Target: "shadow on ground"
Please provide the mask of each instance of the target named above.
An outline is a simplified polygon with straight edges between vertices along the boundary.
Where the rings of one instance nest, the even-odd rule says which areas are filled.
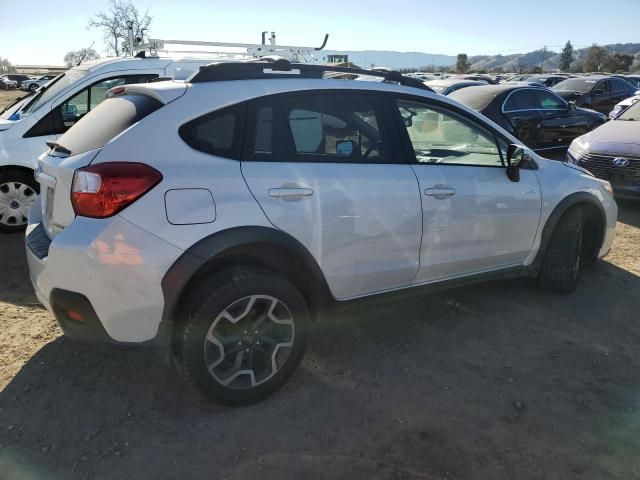
[[[268,478],[563,479],[640,479],[640,331],[636,314],[640,293],[640,278],[605,261],[584,274],[580,288],[569,297],[539,292],[532,281],[494,282],[427,296],[417,291],[348,303],[314,326],[313,343],[302,367],[279,393],[259,404],[235,410],[204,402],[174,371],[161,365],[151,352],[79,345],[58,337],[34,354],[0,395],[0,473],[0,477],[23,479],[104,478]]]

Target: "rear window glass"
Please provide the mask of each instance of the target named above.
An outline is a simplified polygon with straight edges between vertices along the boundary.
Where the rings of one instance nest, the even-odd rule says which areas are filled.
[[[57,143],[71,151],[74,155],[101,147],[128,128],[161,107],[161,103],[149,97],[141,95],[124,95],[107,99],[89,112],[75,125],[62,136]]]

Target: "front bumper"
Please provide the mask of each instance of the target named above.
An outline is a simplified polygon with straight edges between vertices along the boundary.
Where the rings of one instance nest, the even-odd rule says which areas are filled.
[[[82,335],[74,335],[68,327],[68,319],[64,318],[56,292],[64,291],[76,298],[83,297],[94,313],[97,321],[106,334],[100,341],[115,343],[149,343],[167,346],[170,335],[170,324],[161,321],[164,305],[164,298],[161,286],[162,277],[183,251],[117,216],[100,220],[78,217],[45,247],[38,248],[41,239],[37,238],[40,222],[40,205],[38,199],[31,210],[26,240],[26,249],[30,278],[39,301],[55,315],[63,330],[71,336],[84,339]]]

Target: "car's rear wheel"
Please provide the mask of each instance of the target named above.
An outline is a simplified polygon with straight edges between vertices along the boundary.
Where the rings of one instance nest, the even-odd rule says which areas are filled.
[[[33,176],[25,172],[17,170],[9,170],[0,172],[0,232],[5,233],[12,233],[22,231],[27,225],[29,209],[37,196],[39,191],[38,185]]]
[[[220,403],[233,406],[249,404],[262,400],[280,388],[300,363],[306,348],[310,318],[305,300],[296,288],[283,278],[266,270],[252,268],[224,270],[210,278],[189,295],[185,307],[186,319],[182,328],[178,354],[183,372],[187,378],[207,396]]]
[[[576,287],[580,271],[582,257],[583,227],[583,217],[581,208],[575,207],[565,213],[555,227],[543,258],[538,278],[538,285],[545,290],[566,293],[573,291]]]

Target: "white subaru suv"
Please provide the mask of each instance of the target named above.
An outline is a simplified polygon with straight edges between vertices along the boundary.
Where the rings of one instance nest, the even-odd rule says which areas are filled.
[[[581,267],[605,255],[611,247],[617,212],[610,185],[577,166],[541,158],[491,121],[456,102],[432,92],[420,82],[395,73],[277,62],[225,63],[206,66],[186,82],[171,81],[115,87],[106,99],[59,139],[40,157],[36,177],[43,191],[31,210],[26,240],[30,276],[40,301],[53,313],[67,336],[87,341],[158,345],[167,348],[186,377],[213,399],[226,404],[245,404],[260,400],[281,386],[302,360],[310,323],[328,304],[411,287],[442,288],[490,278],[520,275],[536,276],[542,288],[563,292],[573,291]],[[384,83],[335,79],[335,74],[383,77]]]

